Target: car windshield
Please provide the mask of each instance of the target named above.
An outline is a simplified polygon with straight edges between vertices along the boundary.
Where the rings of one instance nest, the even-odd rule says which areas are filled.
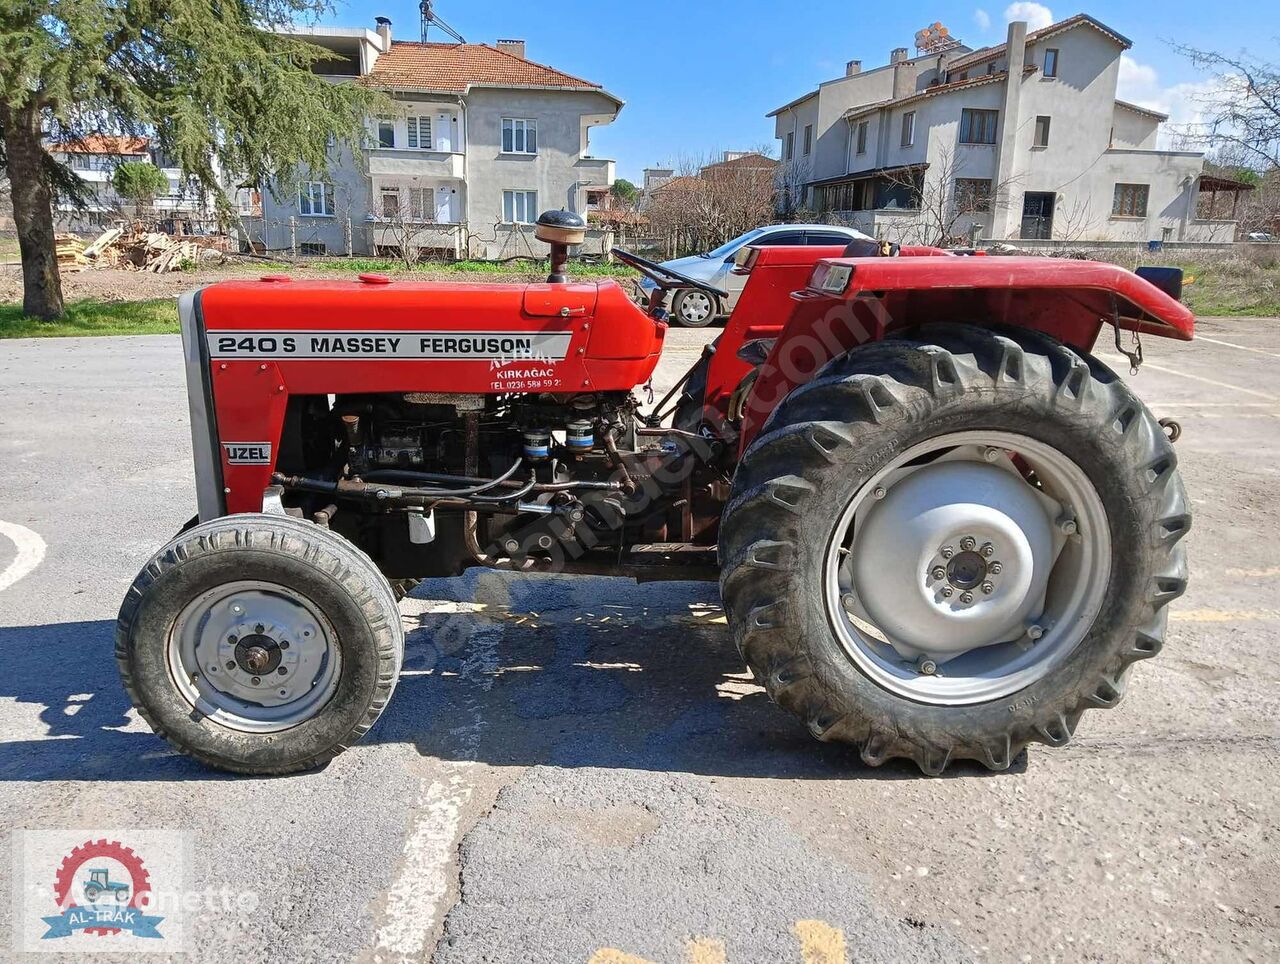
[[[757,228],[729,241],[713,250],[700,256],[704,258],[723,258],[735,252],[738,248],[765,233],[765,229]]]

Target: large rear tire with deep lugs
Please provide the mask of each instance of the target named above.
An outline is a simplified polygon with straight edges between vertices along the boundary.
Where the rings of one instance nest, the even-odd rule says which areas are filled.
[[[721,528],[722,596],[739,651],[774,700],[803,720],[815,737],[855,744],[869,765],[902,756],[934,775],[959,758],[1003,770],[1029,742],[1066,744],[1085,709],[1118,704],[1132,663],[1160,652],[1169,605],[1187,586],[1185,545],[1191,518],[1172,447],[1155,419],[1117,376],[1095,359],[1035,332],[946,325],[857,349],[833,361],[781,403],[741,461]]]

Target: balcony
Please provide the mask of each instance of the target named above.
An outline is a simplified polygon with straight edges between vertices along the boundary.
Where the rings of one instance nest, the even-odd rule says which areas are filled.
[[[458,152],[443,152],[404,148],[375,148],[368,152],[367,159],[370,176],[388,176],[402,179],[420,177],[459,179],[463,177],[463,154]]]
[[[611,159],[580,157],[573,165],[580,181],[607,186],[612,185],[615,179],[615,161]]]

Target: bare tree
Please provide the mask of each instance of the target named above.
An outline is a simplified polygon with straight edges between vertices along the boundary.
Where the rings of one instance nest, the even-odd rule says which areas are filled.
[[[682,158],[675,176],[652,192],[645,211],[653,231],[665,240],[669,253],[679,253],[712,248],[753,228],[774,222],[777,216],[776,195],[777,163],[766,155],[753,153],[730,161],[707,162],[697,158]]]
[[[885,180],[903,203],[903,217],[891,225],[890,232],[898,242],[944,247],[966,246],[972,242],[972,231],[988,221],[993,210],[1007,202],[1016,177],[997,182],[990,178],[968,176],[963,161],[958,159],[953,149],[947,147],[940,151],[935,162],[886,175]]]
[[[1183,127],[1180,133],[1184,142],[1203,145],[1208,151],[1232,153],[1239,162],[1253,169],[1272,170],[1280,167],[1280,67],[1243,52],[1235,57],[1178,43],[1173,49],[1190,59],[1196,67],[1213,73],[1215,82],[1209,91],[1196,99],[1202,108],[1202,120]]]

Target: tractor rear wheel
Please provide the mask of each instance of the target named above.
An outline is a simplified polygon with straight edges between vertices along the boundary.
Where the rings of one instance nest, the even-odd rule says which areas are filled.
[[[817,738],[852,743],[871,766],[901,756],[936,775],[953,759],[972,759],[1001,770],[1033,740],[1056,746],[1067,743],[1085,709],[1118,704],[1132,662],[1156,655],[1163,645],[1167,604],[1185,590],[1189,510],[1171,445],[1157,422],[1117,376],[1095,359],[1035,332],[947,325],[857,349],[835,360],[780,404],[741,462],[722,524],[722,596],[739,651],[775,701],[799,716]]]
[[[344,538],[314,524],[284,516],[241,514],[220,518],[182,532],[148,562],[125,597],[117,623],[116,657],[126,690],[146,723],[178,749],[216,768],[251,774],[280,774],[318,767],[349,746],[370,728],[390,699],[403,657],[403,628],[392,587],[367,556]]]

